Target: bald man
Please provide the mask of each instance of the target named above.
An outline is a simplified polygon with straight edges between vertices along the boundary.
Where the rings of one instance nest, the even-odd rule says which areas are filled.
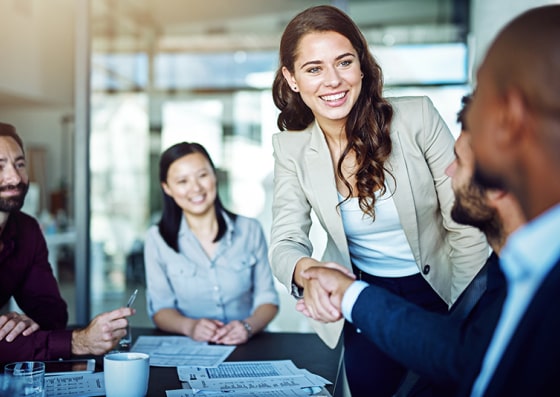
[[[529,223],[513,234],[502,251],[500,262],[508,283],[508,291],[500,317],[480,370],[472,378],[466,377],[463,395],[482,396],[560,396],[560,114],[560,5],[549,5],[532,9],[522,14],[505,26],[491,45],[477,73],[477,89],[467,115],[467,122],[471,131],[477,179],[487,187],[505,186],[516,196]]]

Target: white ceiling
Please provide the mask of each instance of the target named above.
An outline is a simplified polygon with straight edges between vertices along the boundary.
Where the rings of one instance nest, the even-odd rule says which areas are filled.
[[[332,1],[300,0],[180,0],[94,0],[92,4],[94,48],[117,50],[137,50],[141,47],[159,51],[226,50],[257,48],[264,49],[276,48],[280,35],[288,21],[299,12],[308,7],[321,4],[333,4],[347,11],[364,32],[371,42],[385,42],[389,34],[391,42],[416,42],[453,41],[464,32],[469,0],[340,0]]]
[[[469,5],[469,0],[339,0],[327,1],[305,0],[89,0],[91,5],[92,47],[95,51],[230,51],[255,49],[266,50],[276,49],[283,29],[290,19],[305,8],[321,4],[333,4],[347,11],[363,31],[371,44],[444,42],[455,41],[466,34]],[[0,105],[14,105],[39,106],[49,100],[0,89]],[[71,64],[73,51],[68,51],[69,57],[67,61]],[[59,6],[66,2],[60,1]]]

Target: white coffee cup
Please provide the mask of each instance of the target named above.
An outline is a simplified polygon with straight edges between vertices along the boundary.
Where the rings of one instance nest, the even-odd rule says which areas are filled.
[[[115,353],[110,353],[104,356],[104,377],[106,397],[144,397],[147,392],[149,377],[149,355],[144,353],[132,352],[117,352]]]

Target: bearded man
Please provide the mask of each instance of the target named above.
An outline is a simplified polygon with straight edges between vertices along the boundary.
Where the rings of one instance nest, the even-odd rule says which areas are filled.
[[[48,251],[44,237],[36,220],[21,211],[29,183],[23,144],[21,139],[12,125],[0,122],[0,307],[6,305],[12,296],[24,314],[12,312],[0,316],[0,362],[36,360],[52,360],[62,358],[69,358],[74,355],[104,354],[114,348],[126,333],[127,317],[135,313],[134,309],[122,308],[97,315],[84,329],[66,329],[68,319],[67,306],[60,294],[57,283],[48,260]]]

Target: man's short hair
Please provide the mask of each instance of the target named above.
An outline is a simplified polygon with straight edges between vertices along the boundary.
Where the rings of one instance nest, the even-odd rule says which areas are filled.
[[[466,117],[465,117],[468,106],[470,103],[472,99],[472,95],[471,94],[467,94],[462,97],[462,107],[460,111],[458,112],[457,117],[457,122],[460,124],[462,132],[467,130],[466,120]]]
[[[18,144],[22,150],[23,151],[24,149],[22,140],[20,136],[18,135],[14,126],[10,124],[6,123],[0,122],[0,137],[10,137],[14,139]]]

